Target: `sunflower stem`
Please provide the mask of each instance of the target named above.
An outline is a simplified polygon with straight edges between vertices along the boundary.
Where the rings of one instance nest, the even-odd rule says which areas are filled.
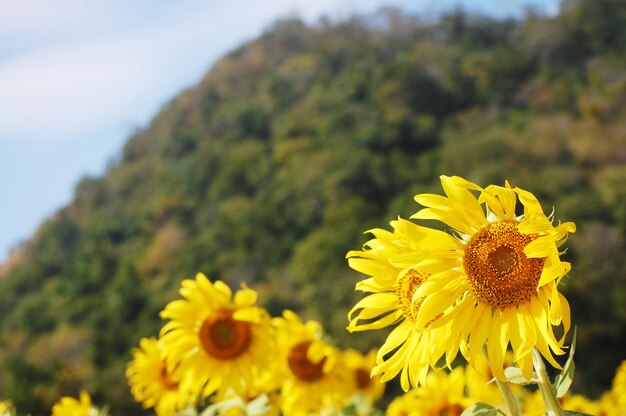
[[[504,400],[509,416],[519,416],[521,415],[518,402],[510,387],[508,382],[501,381],[496,377],[494,377],[497,385]],[[483,352],[491,368],[491,363],[489,362],[487,349],[486,344],[483,347]]]
[[[537,383],[541,392],[549,416],[564,416],[564,413],[556,396],[548,375],[546,368],[540,353],[535,349],[533,349],[533,362],[538,381]]]
[[[504,399],[508,412],[509,416],[520,416],[520,412],[517,400],[514,395],[509,385],[509,383],[501,381],[496,377],[496,383]]]

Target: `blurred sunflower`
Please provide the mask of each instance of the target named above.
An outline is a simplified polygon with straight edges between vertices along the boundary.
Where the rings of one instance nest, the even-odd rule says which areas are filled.
[[[586,414],[592,415],[596,415],[600,414],[601,410],[600,403],[592,400],[584,396],[580,395],[567,395],[560,400],[562,408],[570,412]]]
[[[349,371],[352,371],[354,387],[355,391],[363,396],[369,403],[373,403],[379,399],[384,392],[385,384],[380,381],[380,377],[370,375],[372,370],[376,364],[377,350],[373,349],[366,356],[357,350],[349,349],[344,352],[344,358]]]
[[[341,359],[339,351],[321,339],[322,333],[322,327],[318,322],[309,320],[304,324],[293,311],[284,311],[282,317],[273,318],[273,323],[276,329],[281,363],[277,377],[283,381],[281,389],[281,408],[285,416],[300,416],[330,412],[335,412],[340,410],[350,396],[354,393],[353,376]]]
[[[144,408],[153,408],[158,416],[165,416],[174,414],[179,410],[184,408],[190,403],[191,399],[183,394],[179,389],[178,379],[167,370],[164,351],[162,344],[154,338],[143,338],[140,342],[140,347],[132,350],[133,359],[128,365],[126,373],[132,394],[136,401],[141,402]]]
[[[416,225],[406,220],[399,219],[391,222],[395,232],[391,232],[381,229],[375,229],[368,231],[375,237],[364,244],[364,251],[350,251],[347,255],[350,267],[371,277],[357,283],[356,290],[371,293],[356,304],[348,314],[350,322],[347,329],[351,332],[382,328],[397,324],[387,338],[377,355],[377,364],[372,371],[372,375],[380,375],[381,382],[387,382],[401,372],[401,386],[406,391],[412,386],[417,386],[425,381],[429,366],[435,366],[438,359],[445,351],[445,345],[436,339],[445,338],[447,329],[444,325],[431,330],[417,330],[416,321],[422,300],[414,298],[415,290],[430,277],[410,267],[398,267],[391,263],[391,259],[401,258],[411,254],[415,248],[412,238],[418,230]]]
[[[620,414],[613,412],[604,413],[600,402],[591,400],[581,395],[571,395],[569,394],[559,399],[560,404],[562,408],[574,414],[618,416]],[[547,410],[540,389],[533,392],[523,389],[519,391],[523,393],[521,403],[521,408],[523,416],[546,416]]]
[[[15,415],[15,409],[14,409],[12,401],[8,400],[2,400],[4,401],[0,401],[0,416],[11,416]]]
[[[175,300],[167,305],[160,315],[164,319],[170,319],[161,330],[161,340],[164,344],[169,373],[175,372],[180,378],[180,389],[194,399],[206,397],[220,389],[232,388],[236,392],[246,391],[258,375],[273,358],[273,337],[269,314],[262,308],[255,306],[258,294],[244,285],[233,297],[231,290],[224,282],[218,281],[213,283],[204,275],[199,273],[194,280],[183,280],[180,293],[184,299]]]
[[[437,220],[452,228],[452,234],[422,226],[413,227],[411,252],[389,259],[390,263],[399,268],[411,268],[429,276],[414,292],[413,297],[420,305],[416,321],[419,328],[436,327],[452,323],[448,336],[434,341],[445,345],[447,362],[460,350],[469,363],[475,363],[486,342],[488,358],[494,375],[501,380],[505,380],[503,365],[505,353],[510,342],[516,363],[526,379],[531,379],[533,366],[532,352],[535,347],[552,366],[561,368],[551,354],[563,354],[563,339],[570,327],[570,310],[566,299],[557,291],[557,285],[570,269],[570,263],[561,261],[559,249],[569,233],[575,231],[575,225],[569,222],[553,226],[551,216],[546,216],[534,195],[519,188],[511,188],[508,182],[502,187],[493,185],[483,188],[460,177],[441,176],[441,182],[446,195],[422,194],[415,196],[415,200],[425,207],[411,217],[420,220]],[[556,338],[552,327],[563,324],[564,335],[560,340]],[[516,215],[518,199],[523,209],[522,215]],[[478,192],[478,199],[472,192]]]
[[[603,395],[600,402],[601,411],[597,413],[610,416],[615,415],[623,416],[626,415],[626,360],[623,360],[616,370],[616,373],[613,379],[611,390]]]
[[[604,393],[601,397],[599,401],[599,405],[600,409],[596,414],[596,416],[622,416],[626,415],[626,407],[620,405],[620,397],[617,396],[613,390]]]
[[[462,367],[457,367],[449,373],[445,371],[432,372],[428,374],[426,383],[395,399],[389,405],[385,414],[388,416],[438,416],[442,415],[451,416],[458,416],[462,414],[465,409],[471,405],[473,401],[465,395],[465,369]]]
[[[79,400],[69,396],[62,397],[52,408],[52,416],[97,416],[101,413],[92,405],[91,396],[85,391],[81,391]]]
[[[540,390],[538,389],[533,392],[527,389],[521,389],[522,393],[520,397],[520,406],[521,414],[525,416],[546,416],[546,408],[542,394]]]
[[[619,405],[626,415],[626,360],[624,360],[619,366],[616,371],[613,381],[612,386],[612,391],[614,395],[618,398]]]
[[[278,416],[280,415],[276,402],[276,395],[272,394],[262,394],[252,398],[246,398],[239,395],[232,390],[220,393],[212,399],[214,403],[201,412],[201,416],[214,416],[218,415],[225,416]]]

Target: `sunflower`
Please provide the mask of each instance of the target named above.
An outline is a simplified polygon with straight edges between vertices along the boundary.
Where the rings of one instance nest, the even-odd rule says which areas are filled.
[[[281,408],[285,416],[302,416],[340,410],[347,400],[354,392],[351,374],[341,359],[339,351],[322,340],[322,327],[318,322],[309,320],[304,324],[293,311],[284,311],[282,317],[273,318],[273,323],[277,330],[277,338],[280,351],[280,366],[276,378],[283,380],[281,391]]]
[[[85,390],[80,393],[80,399],[78,400],[72,397],[64,396],[52,407],[52,416],[95,416],[99,414],[98,410],[93,405],[90,396]]]
[[[613,381],[612,386],[612,392],[618,399],[619,404],[622,410],[626,413],[626,360],[624,360],[619,366],[616,371]]]
[[[559,248],[569,233],[575,231],[575,225],[569,222],[553,226],[552,215],[546,216],[534,194],[519,188],[511,188],[507,181],[503,187],[493,185],[483,188],[462,178],[442,176],[441,182],[446,195],[420,194],[414,199],[425,207],[411,217],[420,220],[439,220],[452,229],[451,233],[420,226],[413,227],[413,244],[411,252],[390,259],[390,263],[399,268],[412,268],[429,276],[415,291],[412,297],[420,303],[416,321],[419,328],[436,327],[451,323],[448,336],[434,341],[444,345],[448,363],[460,351],[471,364],[477,361],[485,345],[493,373],[499,380],[506,380],[503,369],[505,353],[510,343],[516,361],[526,379],[531,379],[533,366],[532,352],[535,347],[552,366],[561,368],[552,354],[564,354],[563,340],[570,327],[570,310],[566,299],[556,288],[571,267],[569,263],[561,261]],[[563,336],[560,340],[555,336],[553,327],[563,325]],[[523,210],[520,216],[516,213],[518,199]],[[478,197],[472,191],[478,192]]]
[[[401,386],[406,391],[412,386],[417,386],[424,383],[430,366],[435,366],[438,359],[445,351],[444,345],[436,340],[446,337],[446,326],[440,326],[433,329],[419,330],[416,323],[421,301],[413,298],[415,291],[429,278],[428,274],[420,272],[411,267],[398,267],[391,263],[391,259],[401,258],[410,255],[414,250],[413,236],[419,231],[416,225],[408,221],[400,219],[391,223],[394,228],[394,233],[381,229],[375,229],[368,231],[375,237],[364,244],[364,251],[350,251],[347,255],[350,267],[371,277],[357,283],[356,289],[370,294],[357,303],[348,314],[350,322],[347,329],[351,332],[383,328],[396,325],[377,354],[377,364],[372,371],[372,375],[380,375],[381,382],[387,382],[401,372]],[[432,321],[438,320],[436,316]]]
[[[15,415],[15,410],[13,406],[13,403],[9,400],[2,400],[4,401],[0,401],[0,416],[11,416]]]
[[[533,392],[527,389],[521,389],[522,393],[520,397],[520,410],[522,415],[527,416],[546,416],[546,408],[542,394],[540,390],[538,389]]]
[[[143,338],[140,342],[140,347],[132,350],[133,359],[128,365],[126,373],[130,386],[131,392],[136,401],[141,402],[144,408],[154,408],[157,415],[162,416],[171,415],[189,404],[190,398],[185,396],[180,390],[178,380],[168,372],[162,343],[154,338]]]
[[[227,416],[279,416],[279,411],[276,405],[276,394],[262,394],[252,398],[248,398],[240,396],[232,390],[228,390],[219,394],[211,399],[215,402],[200,413],[204,416],[212,416],[216,415]]]
[[[570,412],[574,413],[578,412],[583,414],[596,415],[600,414],[601,410],[601,406],[599,402],[590,399],[584,396],[580,395],[567,395],[560,400],[562,408]]]
[[[572,395],[568,394],[559,399],[560,406],[573,414],[596,415],[598,416],[603,415],[619,415],[619,413],[611,412],[604,413],[601,402],[592,400],[581,395]],[[523,416],[545,416],[547,413],[545,404],[540,390],[537,390],[532,393],[525,389],[521,389],[524,394],[521,397],[521,408]]]
[[[348,369],[352,371],[353,377],[354,389],[357,393],[362,395],[371,404],[378,400],[384,392],[385,384],[380,381],[380,377],[376,376],[372,377],[371,372],[376,364],[377,349],[373,349],[366,356],[357,350],[349,349],[344,352],[344,358]]]
[[[449,373],[445,371],[438,371],[429,373],[425,384],[410,391],[392,401],[388,407],[386,413],[387,416],[438,416],[442,415],[453,416],[458,416],[462,414],[464,410],[472,404],[472,400],[465,396],[465,379],[464,368],[458,367]]]
[[[256,306],[257,293],[244,285],[233,295],[230,288],[222,281],[211,282],[205,275],[199,273],[194,280],[183,280],[180,292],[183,298],[169,303],[161,313],[160,317],[171,320],[161,329],[161,338],[166,354],[168,372],[180,378],[180,389],[194,399],[207,397],[219,389],[232,389],[238,393],[247,390],[257,376],[267,365],[272,358],[273,346],[273,337],[269,315],[264,309]]]
[[[599,401],[599,405],[600,409],[596,414],[596,416],[622,416],[626,415],[626,407],[620,405],[620,397],[617,396],[613,390],[612,390],[603,394]]]

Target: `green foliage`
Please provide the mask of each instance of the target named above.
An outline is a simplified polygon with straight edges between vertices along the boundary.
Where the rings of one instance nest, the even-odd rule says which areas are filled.
[[[77,395],[80,388],[87,388],[115,414],[142,414],[140,406],[132,402],[122,373],[139,338],[156,334],[162,324],[157,313],[176,296],[180,281],[200,271],[235,286],[244,281],[260,291],[260,299],[276,316],[285,308],[297,309],[307,317],[320,319],[340,345],[365,348],[381,344],[385,331],[353,337],[345,331],[347,310],[359,296],[352,288],[361,277],[347,267],[345,253],[362,245],[369,238],[361,233],[373,227],[384,227],[399,214],[406,218],[418,209],[411,197],[418,192],[440,192],[439,174],[458,174],[485,185],[506,180],[538,194],[548,213],[555,207],[555,219],[576,221],[579,231],[568,240],[566,257],[574,266],[563,287],[579,329],[576,388],[590,395],[606,389],[623,354],[626,322],[626,257],[625,125],[626,71],[623,4],[612,0],[567,1],[558,17],[528,16],[524,19],[499,21],[456,12],[428,24],[389,8],[374,16],[308,26],[294,18],[277,23],[260,37],[222,58],[199,84],[172,100],[147,128],[136,132],[102,178],[85,178],[78,183],[73,201],[48,220],[0,272],[0,397],[11,397],[20,409],[35,414],[48,413],[50,404],[61,394]],[[41,359],[43,345],[54,345],[55,354],[48,364]]]
[[[496,416],[499,414],[504,414],[503,412],[496,408],[490,405],[483,403],[479,402],[471,405],[471,406],[464,410],[461,416]]]
[[[574,360],[574,356],[576,344],[576,336],[577,328],[575,328],[572,341],[570,347],[570,351],[566,362],[561,373],[559,373],[555,379],[554,386],[554,390],[556,394],[556,397],[560,398],[564,396],[568,391],[572,383],[574,376],[575,367]]]
[[[525,385],[536,384],[537,380],[533,373],[533,377],[529,380],[524,377],[520,368],[518,367],[508,367],[504,369],[504,373],[508,382],[516,384]]]

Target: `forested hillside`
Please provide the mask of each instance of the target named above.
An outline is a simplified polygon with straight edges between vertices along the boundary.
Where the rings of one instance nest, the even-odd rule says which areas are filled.
[[[47,221],[12,257],[0,276],[0,398],[9,396],[23,413],[45,414],[58,396],[88,388],[100,403],[110,403],[113,414],[144,414],[132,400],[123,374],[130,348],[162,327],[157,314],[175,296],[181,280],[201,272],[234,285],[245,281],[260,292],[260,299],[274,316],[287,307],[299,311],[303,317],[321,319],[339,345],[369,348],[385,334],[348,334],[346,312],[359,296],[352,288],[361,277],[346,265],[345,252],[359,248],[368,238],[363,231],[385,225],[400,214],[406,218],[418,209],[412,198],[415,193],[440,192],[439,174],[462,175],[482,185],[509,182],[534,192],[557,219],[577,222],[578,230],[567,243],[567,258],[574,265],[564,288],[578,333],[576,390],[593,395],[608,387],[626,345],[626,22],[626,3],[615,0],[567,1],[556,18],[530,14],[521,20],[493,20],[456,11],[434,23],[390,10],[341,22],[322,21],[310,26],[293,19],[281,21],[217,62],[200,83],[171,100],[146,128],[133,134],[103,177],[86,177],[78,183],[73,201]]]

